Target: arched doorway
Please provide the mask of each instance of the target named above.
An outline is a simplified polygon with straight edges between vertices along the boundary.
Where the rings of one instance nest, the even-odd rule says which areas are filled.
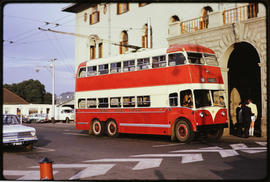
[[[262,109],[261,102],[261,75],[260,68],[258,64],[260,60],[259,56],[255,48],[250,44],[246,42],[240,42],[233,44],[234,48],[229,58],[228,63],[229,72],[228,73],[228,85],[229,97],[230,105],[229,103],[230,123],[230,127],[235,121],[235,110],[238,105],[240,100],[243,101],[243,100],[252,99],[257,106],[258,110],[258,118],[255,124],[255,132],[257,136],[261,136],[261,107]],[[230,128],[230,134],[233,134],[232,126]]]

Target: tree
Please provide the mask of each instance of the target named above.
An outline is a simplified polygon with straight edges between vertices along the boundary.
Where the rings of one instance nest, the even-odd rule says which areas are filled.
[[[52,98],[51,94],[46,92],[45,87],[43,84],[41,84],[39,80],[35,80],[31,79],[18,83],[19,84],[14,84],[8,85],[10,84],[4,84],[4,87],[8,89],[24,99],[30,103],[37,104],[47,104],[51,103],[51,98]]]

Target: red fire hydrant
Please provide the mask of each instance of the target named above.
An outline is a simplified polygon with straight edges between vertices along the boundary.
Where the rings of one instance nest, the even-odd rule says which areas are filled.
[[[40,180],[54,180],[53,177],[53,172],[52,165],[53,161],[52,161],[46,157],[43,158],[39,161],[40,165]]]

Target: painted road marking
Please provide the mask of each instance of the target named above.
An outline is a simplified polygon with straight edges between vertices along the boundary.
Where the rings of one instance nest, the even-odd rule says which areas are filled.
[[[259,145],[263,146],[267,146],[267,142],[254,142],[257,143]]]
[[[24,176],[17,179],[15,180],[40,180],[40,171],[35,171],[19,170],[4,170],[3,172],[4,176]],[[54,174],[58,173],[58,171],[53,171],[53,175]]]
[[[238,144],[231,144],[230,146],[235,150],[239,150],[243,152],[250,153],[250,154],[264,152],[267,150],[267,147],[249,147],[242,143]]]
[[[88,160],[83,162],[138,162],[138,164],[131,170],[138,170],[154,168],[159,167],[162,161],[162,158],[147,159],[143,158],[138,158],[134,159],[130,158],[124,158],[120,159],[106,159],[92,160]]]
[[[54,163],[53,168],[85,168],[85,169],[76,174],[70,178],[69,179],[69,180],[73,180],[90,177],[101,175],[103,175],[109,171],[115,164],[55,164]],[[34,166],[30,168],[39,168],[39,166]]]
[[[189,163],[194,162],[203,161],[203,159],[202,154],[144,154],[140,155],[134,155],[130,157],[182,157],[181,163]]]
[[[173,153],[189,152],[194,153],[194,152],[198,153],[205,152],[218,152],[221,156],[221,157],[225,158],[223,157],[229,157],[239,155],[235,150],[231,149],[224,149],[220,147],[216,147],[218,146],[214,147],[210,147],[197,149],[189,150],[184,150],[170,151]]]
[[[39,147],[34,147],[36,150],[36,152],[52,152],[56,150],[54,149],[47,148]]]

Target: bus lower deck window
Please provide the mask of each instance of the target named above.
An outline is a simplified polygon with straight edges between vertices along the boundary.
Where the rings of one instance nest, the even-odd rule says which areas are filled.
[[[113,97],[111,98],[110,99],[110,107],[121,107],[121,97]]]
[[[176,92],[174,93],[169,94],[169,102],[170,106],[178,106],[178,95]]]
[[[85,109],[86,104],[86,100],[84,99],[79,99],[78,102],[78,108],[81,109]]]
[[[99,98],[98,101],[98,107],[101,108],[108,108],[108,98]]]
[[[89,98],[91,99],[87,99],[87,108],[96,108],[97,104],[97,102],[95,98]]]
[[[131,97],[123,97],[123,107],[135,107],[135,97],[133,96]]]
[[[137,99],[137,106],[140,107],[149,107],[150,105],[150,96],[138,96]]]
[[[181,91],[180,94],[180,98],[181,106],[186,107],[193,108],[193,102],[192,91],[190,90],[183,90],[185,91]]]

